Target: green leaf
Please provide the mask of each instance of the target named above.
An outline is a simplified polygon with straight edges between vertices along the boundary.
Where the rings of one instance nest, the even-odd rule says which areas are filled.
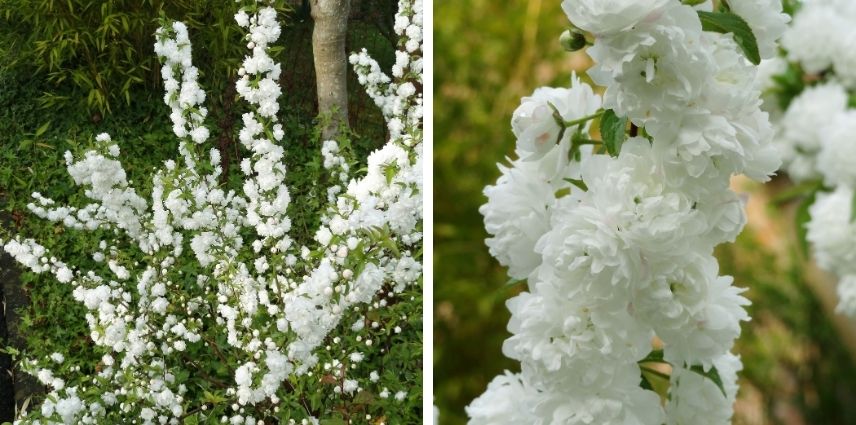
[[[691,371],[711,380],[719,388],[725,398],[727,396],[722,380],[717,371],[716,367],[711,367],[710,371],[705,372],[701,365],[695,365],[690,368]]]
[[[226,398],[210,392],[206,390],[205,392],[204,390],[204,399],[206,403],[208,403],[216,405],[228,400]]]
[[[798,11],[801,6],[801,2],[798,0],[784,0],[782,3],[783,8],[783,12],[791,16],[793,16]]]
[[[609,154],[614,157],[618,155],[622,145],[626,138],[626,133],[625,135],[627,121],[627,117],[618,117],[612,109],[607,109],[601,117],[600,126],[600,130],[603,142]]]
[[[662,349],[652,350],[646,357],[637,363],[647,363],[652,362],[661,363],[665,363],[664,356],[664,352]]]
[[[398,171],[398,167],[393,164],[389,164],[384,167],[384,172],[386,179],[388,185],[391,184]]]
[[[40,136],[46,132],[50,126],[51,122],[49,121],[48,121],[38,128],[35,133],[35,137],[39,137]]]
[[[730,12],[715,12],[697,11],[704,31],[716,32],[725,34],[730,32],[733,36],[735,41],[743,51],[746,56],[753,64],[758,65],[761,60],[756,38],[750,27],[742,17]]]
[[[333,418],[329,418],[323,419],[320,420],[320,425],[346,425],[346,423],[342,418],[338,418],[334,417]]]
[[[184,425],[199,425],[199,422],[198,413],[187,417],[183,420]]]
[[[652,385],[645,375],[641,373],[641,378],[640,387],[646,390],[654,391],[654,389]]]
[[[584,191],[588,190],[587,186],[583,180],[579,179],[577,179],[565,178],[565,180],[579,188]]]

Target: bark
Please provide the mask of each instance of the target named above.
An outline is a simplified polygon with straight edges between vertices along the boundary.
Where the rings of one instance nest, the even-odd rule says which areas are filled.
[[[326,140],[334,138],[338,133],[340,126],[347,125],[348,109],[347,75],[348,69],[348,57],[346,51],[347,24],[350,11],[350,0],[309,0],[311,8],[311,13],[314,23],[312,42],[317,91],[319,115],[331,118],[322,130],[322,137]]]

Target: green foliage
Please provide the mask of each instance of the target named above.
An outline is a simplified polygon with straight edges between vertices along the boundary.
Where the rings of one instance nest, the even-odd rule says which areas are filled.
[[[626,133],[627,117],[618,117],[612,109],[608,109],[604,113],[600,121],[600,130],[604,146],[605,146],[608,153],[612,156],[617,156],[625,139]]]
[[[778,101],[778,106],[784,111],[796,96],[797,97],[806,87],[806,83],[803,79],[804,74],[799,64],[793,63],[788,63],[785,71],[781,74],[773,76],[773,80],[777,83],[775,87],[772,91]]]
[[[10,42],[17,46],[15,59],[9,55],[2,59],[10,64],[32,68],[33,72],[46,78],[53,86],[40,95],[43,105],[48,107],[69,102],[105,116],[115,108],[117,103],[131,104],[133,90],[143,88],[156,92],[160,82],[159,66],[153,51],[153,38],[158,16],[179,17],[189,26],[192,41],[197,48],[194,52],[194,59],[206,81],[206,86],[220,94],[234,75],[244,50],[237,27],[233,23],[233,16],[237,9],[234,0],[110,0],[102,2],[83,0],[6,0],[0,3],[0,25],[12,28]],[[75,93],[64,93],[55,89],[64,85],[75,87]],[[278,8],[284,12],[286,8],[281,3]]]
[[[74,231],[36,218],[27,213],[26,204],[31,201],[30,193],[37,191],[53,197],[79,203],[85,201],[64,169],[63,153],[67,150],[77,151],[87,145],[95,132],[108,131],[121,143],[129,178],[145,191],[149,190],[149,168],[170,156],[178,146],[167,125],[168,117],[160,105],[142,102],[135,103],[120,116],[114,114],[96,125],[87,119],[86,111],[68,106],[55,109],[48,115],[39,107],[35,95],[43,90],[42,82],[29,79],[27,75],[16,75],[0,72],[0,186],[0,214],[12,221],[13,229],[0,229],[2,237],[11,232],[24,234],[42,240],[55,251],[83,266],[94,268],[95,262],[89,257],[104,234]],[[92,344],[84,317],[85,309],[72,298],[70,286],[59,283],[47,275],[22,273],[21,282],[30,303],[20,311],[19,333],[25,340],[23,355],[46,356],[54,352],[66,352],[66,360],[59,368],[63,371],[78,365],[83,373],[93,373],[103,352]],[[149,128],[148,132],[141,136],[137,128]],[[29,405],[38,405],[38,394]]]
[[[783,8],[783,12],[791,16],[793,16],[798,11],[802,4],[801,0],[783,0],[782,2]]]
[[[697,11],[701,21],[703,30],[707,31],[723,33],[724,34],[731,33],[735,41],[749,60],[757,66],[761,60],[756,38],[751,29],[744,19],[737,15],[729,12],[715,12]]]

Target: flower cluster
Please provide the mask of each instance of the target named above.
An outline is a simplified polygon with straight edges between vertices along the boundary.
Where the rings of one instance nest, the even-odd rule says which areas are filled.
[[[729,1],[730,12],[713,12],[709,1],[695,7],[671,0],[567,0],[561,5],[573,24],[596,38],[588,52],[596,64],[588,73],[596,83],[606,87],[602,98],[574,76],[570,88],[540,88],[522,102],[512,117],[518,159],[503,167],[497,183],[484,189],[489,202],[482,206],[491,254],[508,267],[511,278],[528,281],[528,289],[507,302],[511,317],[502,353],[521,362],[521,372],[499,375],[467,409],[471,424],[730,424],[741,361],[730,351],[748,314],[744,308],[749,302],[728,276],[721,276],[712,250],[720,243],[734,240],[745,224],[742,202],[729,188],[729,178],[738,173],[766,181],[779,165],[767,114],[761,110],[760,91],[754,89],[756,70],[732,34],[703,31],[701,19],[739,19],[753,31],[760,56],[769,57],[788,19],[778,1]],[[662,379],[670,383],[665,405],[651,382]],[[599,118],[601,141],[591,139],[591,121]]]
[[[856,256],[856,225],[853,213],[855,208],[853,190],[856,186],[856,169],[852,158],[856,157],[856,110],[851,108],[852,95],[856,92],[856,55],[850,53],[850,43],[856,36],[853,24],[856,20],[856,7],[848,1],[829,0],[807,2],[795,13],[793,21],[782,38],[783,54],[762,63],[765,73],[757,82],[775,101],[764,104],[776,114],[777,143],[784,161],[783,168],[792,180],[810,192],[809,220],[804,225],[818,262],[821,267],[840,276],[838,311],[856,316],[856,267],[852,261]]]
[[[837,80],[849,87],[856,87],[856,57],[847,53],[856,34],[856,30],[852,24],[856,18],[856,5],[846,0],[822,0],[805,2],[794,16],[793,22],[782,37],[781,43],[788,61],[798,63],[808,74],[818,74],[825,71],[834,70]]]
[[[370,57],[365,49],[358,53],[352,54],[349,59],[357,74],[360,84],[364,86],[367,93],[381,110],[386,120],[391,139],[398,141],[405,146],[412,146],[421,140],[421,124],[423,116],[422,99],[422,81],[423,61],[422,54],[423,30],[422,0],[401,1],[394,22],[394,30],[399,39],[399,49],[395,55],[395,63],[392,68],[392,77],[385,74],[378,63]],[[419,134],[416,140],[412,138],[412,134]]]
[[[204,121],[207,115],[207,109],[202,105],[205,99],[205,93],[197,84],[198,69],[192,65],[191,46],[186,25],[180,22],[175,22],[170,25],[161,26],[156,33],[157,39],[154,48],[162,63],[161,71],[165,90],[164,101],[171,109],[170,117],[174,124],[174,132],[179,137],[190,136],[194,142],[200,144],[205,142],[209,135],[209,130],[204,125]]]
[[[30,211],[71,228],[115,235],[101,241],[91,256],[98,266],[89,270],[63,263],[36,241],[17,236],[0,244],[20,263],[36,273],[48,272],[73,288],[74,298],[86,308],[91,340],[103,356],[88,376],[76,368],[59,368],[65,357],[60,353],[23,363],[50,390],[40,408],[26,413],[18,423],[114,423],[171,424],[213,421],[235,424],[282,423],[316,423],[325,416],[335,416],[340,408],[321,409],[298,389],[326,384],[331,397],[349,400],[377,396],[397,403],[418,395],[394,374],[362,366],[368,357],[385,355],[408,324],[407,314],[383,315],[377,313],[413,300],[403,298],[421,284],[422,202],[422,1],[401,0],[395,27],[403,42],[392,77],[355,67],[370,94],[377,100],[392,131],[391,140],[368,157],[365,174],[359,176],[350,152],[334,141],[325,141],[320,151],[330,182],[317,233],[301,244],[290,236],[289,193],[285,184],[284,131],[277,119],[280,65],[269,54],[281,32],[275,8],[260,2],[245,4],[235,16],[251,52],[238,71],[237,93],[249,104],[238,138],[249,153],[239,167],[245,178],[238,189],[222,184],[219,150],[203,148],[207,139],[205,95],[197,82],[198,70],[191,64],[191,47],[184,24],[167,22],[157,31],[156,51],[161,60],[166,96],[183,162],[168,161],[153,175],[151,198],[146,200],[132,188],[119,161],[120,149],[106,133],[97,136],[94,148],[80,155],[66,154],[67,170],[92,202],[82,207],[64,206],[36,192]],[[376,63],[363,54],[363,62]]]

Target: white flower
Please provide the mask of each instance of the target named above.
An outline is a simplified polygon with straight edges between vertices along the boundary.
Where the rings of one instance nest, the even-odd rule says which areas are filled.
[[[554,111],[550,104],[545,89],[538,89],[531,97],[523,98],[521,105],[514,112],[512,123],[512,128],[518,140],[518,149],[529,154],[534,159],[551,149],[558,141],[562,128],[554,116]]]
[[[204,143],[207,139],[209,135],[209,130],[205,127],[197,127],[190,132],[190,136],[194,142],[199,144]]]
[[[517,147],[518,155],[525,160],[533,160],[542,157],[556,145],[562,132],[562,127],[557,120],[571,121],[593,114],[600,106],[600,97],[592,92],[591,87],[586,84],[582,84],[575,75],[572,79],[571,89],[544,87],[536,89],[531,96],[523,98],[520,105],[514,112],[512,119],[512,129],[517,139]],[[589,123],[566,128],[562,138],[569,138],[576,132],[587,134]],[[557,118],[553,112],[559,113]]]
[[[563,0],[562,7],[569,19],[575,26],[598,36],[609,35],[629,28],[657,14],[668,4],[670,0]]]
[[[150,420],[154,419],[156,413],[151,409],[149,408],[143,408],[141,411],[140,415],[143,419],[147,421],[152,421]]]
[[[835,73],[833,78],[839,81],[850,89],[856,88],[856,60],[856,56],[848,49],[856,40],[856,30],[850,25],[841,28],[844,32],[841,33],[836,41],[843,47],[843,50],[838,52],[832,57]],[[852,23],[856,17],[856,13],[853,13],[847,23]]]
[[[681,425],[689,423],[703,425],[719,425],[730,423],[733,412],[732,406],[734,402],[737,390],[737,372],[743,368],[739,358],[730,352],[717,359],[714,363],[725,390],[725,397],[717,385],[710,379],[690,370],[678,367],[674,368],[671,375],[670,398],[666,405],[668,416],[668,425]]]
[[[247,14],[244,10],[240,10],[237,14],[235,14],[234,18],[239,26],[241,27],[245,27],[249,26],[249,17]]]
[[[56,273],[57,280],[62,283],[66,283],[70,282],[73,277],[73,273],[72,270],[67,267],[61,267]]]
[[[749,25],[757,41],[760,54],[762,58],[771,58],[776,52],[777,47],[776,42],[786,30],[790,17],[782,11],[782,0],[731,0],[728,4],[733,12],[743,18]]]
[[[744,307],[750,302],[740,294],[745,290],[733,286],[731,276],[719,277],[717,260],[712,256],[690,255],[682,265],[671,273],[659,276],[648,284],[641,285],[634,302],[640,317],[654,328],[658,337],[663,340],[666,359],[675,364],[711,365],[713,361],[727,352],[741,332],[740,322],[750,319]]]
[[[708,81],[704,86],[702,104],[704,109],[713,113],[731,117],[756,108],[759,94],[755,86],[759,67],[755,67],[746,59],[744,54],[730,35],[706,32],[702,36],[705,43],[712,44],[712,52],[715,65],[715,70]]]
[[[503,345],[503,353],[508,357],[530,364],[536,364],[550,372],[560,371],[567,376],[585,374],[588,385],[595,380],[608,383],[614,373],[614,364],[622,362],[633,362],[643,357],[650,349],[652,331],[627,313],[627,305],[617,301],[610,304],[586,301],[589,297],[566,294],[560,283],[542,282],[532,285],[533,293],[524,292],[509,300],[507,304],[512,315],[508,328],[512,335]]]
[[[82,401],[76,396],[72,396],[68,398],[60,399],[55,406],[56,413],[60,416],[65,423],[74,423],[77,416],[84,408]]]
[[[540,256],[534,252],[534,247],[539,238],[549,229],[550,212],[556,200],[555,194],[559,189],[571,187],[564,178],[573,176],[572,170],[567,167],[557,169],[556,165],[567,155],[560,146],[555,146],[552,152],[537,161],[515,161],[508,167],[499,165],[502,175],[494,186],[487,186],[484,191],[489,201],[478,210],[484,217],[486,231],[492,236],[485,241],[493,255],[504,265],[509,267],[509,275],[518,279],[524,279],[540,262]]]
[[[856,222],[852,221],[853,190],[845,186],[840,186],[830,193],[819,193],[815,202],[809,209],[811,219],[807,225],[807,239],[811,242],[817,262],[823,268],[843,276],[847,275],[856,274],[856,252],[853,248],[856,240]]]
[[[817,166],[827,185],[834,187],[842,185],[850,187],[856,187],[856,164],[854,160],[856,156],[856,139],[854,135],[856,131],[856,110],[851,110],[835,115],[833,121],[826,126],[818,128],[825,140],[817,157]],[[819,126],[820,122],[815,124]]]
[[[840,313],[848,315],[852,317],[856,315],[856,275],[846,275],[839,280],[837,288],[837,293],[839,298],[839,302],[836,311]]]
[[[36,375],[38,379],[42,384],[49,385],[53,379],[53,374],[50,370],[46,369],[42,369],[38,371]]]
[[[591,285],[609,293],[613,291],[613,284],[623,288],[635,281],[649,278],[663,267],[671,267],[675,260],[690,252],[711,249],[715,242],[702,238],[710,229],[700,212],[694,208],[694,201],[684,193],[669,190],[663,183],[663,171],[647,139],[636,138],[626,141],[619,157],[593,156],[583,163],[582,176],[588,187],[587,192],[562,199],[558,202],[551,218],[551,231],[539,240],[535,250],[544,257],[543,279],[552,274],[581,290],[583,285]],[[592,281],[603,283],[592,285]]]
[[[809,73],[819,73],[832,65],[833,58],[842,53],[841,35],[852,25],[847,20],[839,7],[830,7],[824,2],[817,2],[807,2],[796,15],[791,26],[787,29],[782,38],[782,45],[788,53],[788,59],[800,63],[805,71]]]
[[[504,425],[531,424],[536,423],[535,418],[532,414],[532,405],[535,400],[535,393],[527,388],[519,376],[506,371],[503,375],[498,375],[489,383],[486,391],[465,408],[469,419],[468,425]]]
[[[673,2],[655,19],[641,23],[632,31],[621,32],[609,37],[598,38],[588,52],[596,64],[589,72],[595,83],[607,87],[604,97],[604,108],[614,109],[620,116],[626,116],[638,124],[645,124],[650,121],[672,121],[693,106],[716,69],[711,49],[702,43],[702,29],[697,13],[693,8]]]
[[[792,101],[780,122],[779,129],[780,134],[779,145],[789,173],[794,180],[800,181],[819,175],[820,170],[816,165],[817,155],[830,137],[830,130],[835,130],[834,124],[838,118],[847,108],[848,96],[844,88],[838,84],[830,83],[808,88],[799,95]]]
[[[569,388],[563,388],[549,392],[536,407],[537,423],[558,423],[576,425],[603,424],[625,424],[660,425],[665,422],[665,417],[658,394],[638,387],[638,376],[634,379],[624,381],[596,392]]]
[[[346,379],[343,383],[343,391],[346,393],[350,394],[354,392],[358,389],[358,385],[357,381],[348,379]]]

